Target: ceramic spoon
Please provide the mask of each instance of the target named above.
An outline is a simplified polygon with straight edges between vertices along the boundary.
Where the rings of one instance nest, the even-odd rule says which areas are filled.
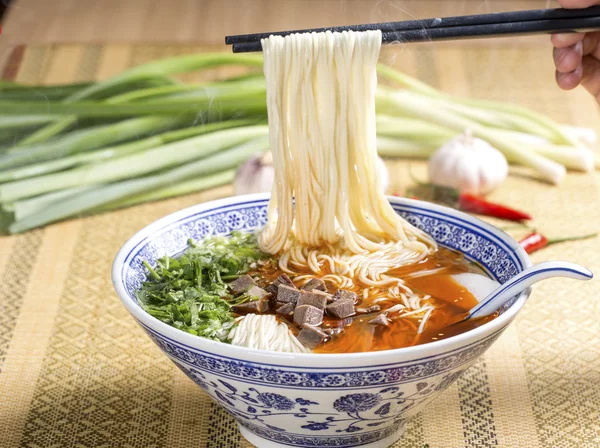
[[[585,268],[573,263],[556,261],[537,264],[526,269],[503,284],[480,274],[470,273],[465,273],[453,275],[454,280],[461,284],[472,293],[479,303],[471,309],[465,320],[475,317],[483,317],[491,314],[502,307],[506,302],[534,284],[545,279],[557,277],[563,277],[581,280],[589,280],[593,278],[592,272]]]

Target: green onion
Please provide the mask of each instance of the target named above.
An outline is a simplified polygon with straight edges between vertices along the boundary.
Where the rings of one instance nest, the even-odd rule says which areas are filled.
[[[398,82],[409,90],[442,101],[456,108],[461,104],[475,108],[470,114],[480,112],[497,112],[502,119],[509,120],[512,125],[516,126],[515,130],[532,131],[540,132],[539,136],[551,135],[552,142],[558,144],[575,144],[575,140],[556,123],[548,117],[518,105],[503,102],[456,97],[443,93],[432,87],[405,74],[399,72],[390,67],[379,64],[377,69],[379,74],[391,80]],[[523,128],[524,122],[528,122],[529,126]],[[498,119],[495,126],[503,120]]]
[[[131,154],[177,141],[215,131],[237,127],[243,127],[257,122],[249,120],[230,120],[221,122],[200,125],[168,132],[114,146],[110,146],[96,151],[89,151],[30,165],[21,166],[0,172],[0,183],[18,180],[47,174],[80,165],[100,162],[106,160]]]
[[[20,116],[16,115],[12,116],[0,115],[0,129],[18,129],[34,127],[48,123],[50,121],[57,120],[58,117],[51,115],[30,115]]]
[[[262,66],[262,57],[255,55],[238,55],[223,53],[209,53],[205,54],[186,55],[155,61],[132,68],[105,80],[78,91],[64,100],[68,102],[74,102],[84,100],[109,90],[151,79],[161,79],[168,75],[209,68],[224,65],[234,65]],[[72,125],[76,120],[77,116],[71,116],[40,130],[24,140],[22,144],[28,144],[42,142],[56,135]]]
[[[435,151],[441,146],[436,143],[420,142],[409,140],[398,139],[386,137],[377,137],[377,151],[380,156],[385,157],[420,158],[427,158]]]
[[[266,117],[265,89],[255,88],[247,91],[239,91],[217,98],[206,96],[161,99],[135,102],[124,104],[113,104],[105,102],[84,101],[75,103],[47,103],[43,109],[44,114],[57,115],[77,115],[83,117],[108,117],[117,118],[141,115],[176,114],[184,114],[188,116],[205,116],[211,118],[233,118],[243,116],[257,116]],[[0,114],[14,113],[20,115],[40,115],[40,106],[33,102],[22,102],[0,101]]]
[[[5,212],[9,212],[13,213],[13,220],[17,221],[53,205],[54,204],[64,199],[90,190],[95,187],[86,186],[67,189],[18,201],[5,203],[0,208]]]
[[[72,196],[58,202],[55,206],[47,208],[12,223],[7,226],[9,233],[17,233],[89,211],[106,204],[144,192],[159,188],[194,177],[207,175],[236,168],[254,153],[265,151],[268,147],[268,137],[260,137],[237,147],[158,174],[134,179],[104,186]]]
[[[231,183],[234,179],[236,170],[232,169],[214,174],[210,174],[205,177],[183,181],[178,183],[154,190],[131,196],[125,198],[117,201],[105,204],[91,211],[93,213],[98,213],[131,206],[147,202],[155,201],[202,191]]]
[[[106,125],[102,125],[76,131],[48,142],[32,145],[10,148],[4,155],[0,156],[0,169],[4,169],[19,166],[33,162],[42,161],[65,156],[78,152],[102,147],[110,144],[135,138],[179,126],[188,121],[183,117],[165,117],[161,116],[155,117],[146,117],[134,118],[116,123]]]
[[[240,144],[253,138],[268,134],[268,126],[258,125],[214,132],[196,137],[178,141],[142,152],[138,152],[114,159],[75,168],[71,170],[3,184],[0,185],[0,202],[6,202],[72,187],[112,182],[151,173],[205,157],[215,152]]]

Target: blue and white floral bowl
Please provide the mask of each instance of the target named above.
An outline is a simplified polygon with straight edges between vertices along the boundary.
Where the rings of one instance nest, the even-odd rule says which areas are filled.
[[[506,306],[498,318],[467,333],[416,347],[359,354],[288,354],[248,349],[211,341],[182,332],[151,317],[137,304],[134,292],[139,288],[147,273],[141,260],[152,262],[163,255],[175,255],[185,250],[189,238],[198,239],[213,234],[227,234],[234,230],[252,230],[265,224],[268,195],[261,194],[228,198],[188,208],[163,218],[140,231],[125,244],[115,258],[112,275],[115,288],[125,306],[150,337],[179,368],[236,418],[243,436],[260,448],[283,447],[387,447],[402,436],[405,422],[419,412],[457,379],[499,336],[510,323],[526,301],[530,291],[522,293]],[[414,225],[433,235],[439,244],[462,252],[485,268],[490,276],[502,283],[530,265],[529,258],[516,241],[496,228],[461,212],[423,202],[392,197],[390,201],[396,211]]]

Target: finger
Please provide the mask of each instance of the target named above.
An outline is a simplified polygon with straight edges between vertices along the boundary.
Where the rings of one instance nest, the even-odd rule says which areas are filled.
[[[562,34],[552,34],[551,41],[554,47],[559,48],[563,48],[570,47],[576,44],[584,39],[585,33],[570,33],[566,34],[560,33]]]
[[[579,66],[581,65],[582,59],[582,50],[583,44],[580,42],[571,47],[563,48],[555,48],[553,51],[553,56],[555,65],[558,72],[563,73],[569,73],[575,70]]]
[[[583,68],[580,64],[576,69],[571,72],[566,73],[556,72],[556,81],[560,88],[564,90],[571,90],[578,86],[582,80]]]
[[[583,70],[581,79],[581,83],[584,87],[590,93],[598,100],[600,100],[600,61],[590,56],[584,56],[582,64]]]
[[[558,0],[558,3],[564,8],[586,8],[595,5],[600,4],[600,1],[596,0]]]
[[[600,56],[600,32],[589,32],[591,33],[586,33],[584,38],[582,41],[582,53],[584,56],[591,55],[597,58]]]

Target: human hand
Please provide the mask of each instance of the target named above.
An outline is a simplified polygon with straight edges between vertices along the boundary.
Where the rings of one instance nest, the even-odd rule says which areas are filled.
[[[551,38],[554,49],[553,55],[556,68],[556,81],[563,90],[570,90],[581,84],[600,102],[600,32],[589,32],[587,33],[555,34]],[[557,0],[563,8],[584,8],[600,4],[600,0]]]

